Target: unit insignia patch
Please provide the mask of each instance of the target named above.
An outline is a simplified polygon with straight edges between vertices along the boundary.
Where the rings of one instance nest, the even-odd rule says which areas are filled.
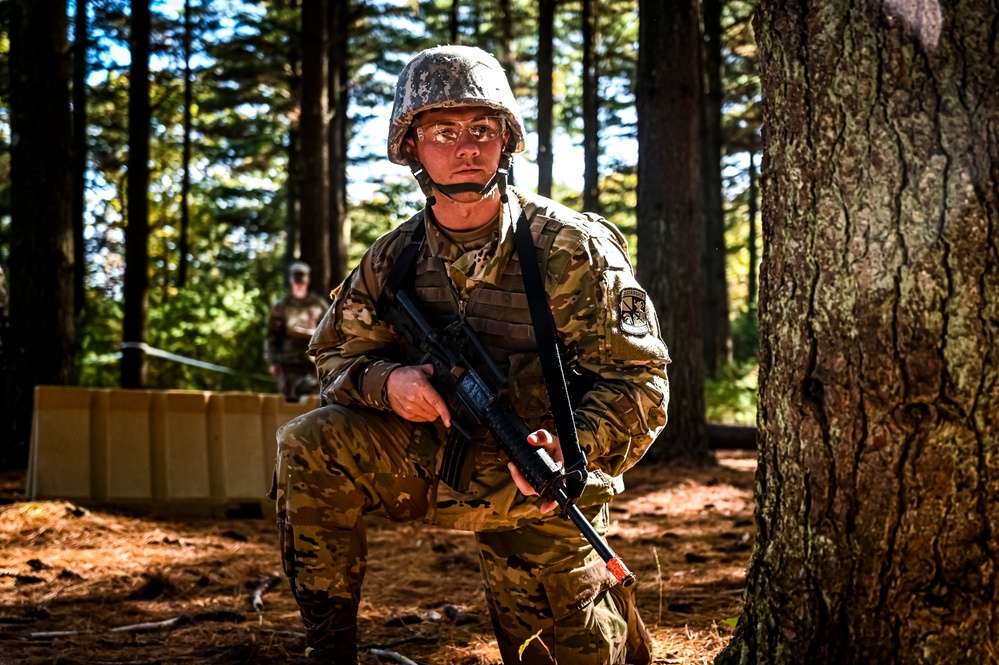
[[[619,325],[622,332],[629,335],[642,336],[651,332],[648,316],[647,297],[646,293],[637,288],[623,288],[619,295]]]

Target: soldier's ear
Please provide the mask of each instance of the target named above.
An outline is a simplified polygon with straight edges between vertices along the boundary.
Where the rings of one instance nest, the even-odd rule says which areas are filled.
[[[419,161],[418,158],[416,146],[416,141],[408,133],[403,139],[402,144],[402,148],[412,159]]]

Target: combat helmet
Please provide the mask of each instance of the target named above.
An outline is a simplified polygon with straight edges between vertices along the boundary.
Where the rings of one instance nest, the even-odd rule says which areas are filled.
[[[523,152],[525,131],[520,108],[513,94],[501,65],[492,55],[476,47],[450,45],[426,49],[410,61],[399,76],[391,118],[387,153],[392,162],[410,166],[428,201],[428,207],[434,204],[433,188],[447,195],[472,191],[485,197],[495,186],[499,187],[502,198],[506,201],[506,180],[515,152]],[[494,109],[503,116],[510,131],[510,137],[503,151],[496,174],[483,187],[473,183],[441,185],[433,181],[422,165],[404,150],[403,142],[416,115],[427,110],[460,106],[484,106]]]
[[[296,282],[296,276],[300,275],[307,276],[311,274],[311,269],[309,265],[302,261],[294,261],[289,266],[287,271],[289,279]]]

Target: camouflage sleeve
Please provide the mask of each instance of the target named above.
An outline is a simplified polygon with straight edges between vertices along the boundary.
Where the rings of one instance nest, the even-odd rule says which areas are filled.
[[[596,382],[574,411],[580,442],[592,464],[611,475],[620,475],[639,460],[665,424],[668,393],[666,369],[669,359],[652,303],[635,279],[622,237],[597,221],[583,227],[568,227],[557,237],[549,261],[547,278],[555,322],[568,349],[580,366],[596,375]]]
[[[282,300],[271,307],[268,317],[267,336],[265,350],[265,360],[269,365],[282,363],[282,349],[285,332],[285,320]]]
[[[382,409],[390,409],[385,392],[385,386],[389,373],[398,366],[398,338],[388,325],[378,318],[376,305],[382,279],[374,266],[386,263],[377,257],[383,247],[377,243],[362,259],[361,263],[334,291],[334,300],[320,322],[310,343],[309,352],[316,360],[322,395],[330,402],[347,406],[363,406]]]

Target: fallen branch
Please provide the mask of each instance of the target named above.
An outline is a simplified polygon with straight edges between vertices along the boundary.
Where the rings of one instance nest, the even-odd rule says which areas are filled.
[[[371,648],[368,652],[379,658],[386,659],[398,663],[401,665],[420,665],[420,664],[396,652]]]
[[[275,587],[281,581],[281,576],[277,574],[272,574],[267,577],[255,588],[250,597],[250,606],[259,613],[263,610],[263,605],[262,596],[267,592]]]
[[[54,639],[91,633],[93,631],[48,631],[46,632],[35,632],[29,633],[29,639]]]
[[[185,613],[173,618],[157,622],[152,622],[129,625],[109,629],[108,632],[153,632],[167,630],[171,630],[175,628],[191,624],[193,620],[191,616]]]

